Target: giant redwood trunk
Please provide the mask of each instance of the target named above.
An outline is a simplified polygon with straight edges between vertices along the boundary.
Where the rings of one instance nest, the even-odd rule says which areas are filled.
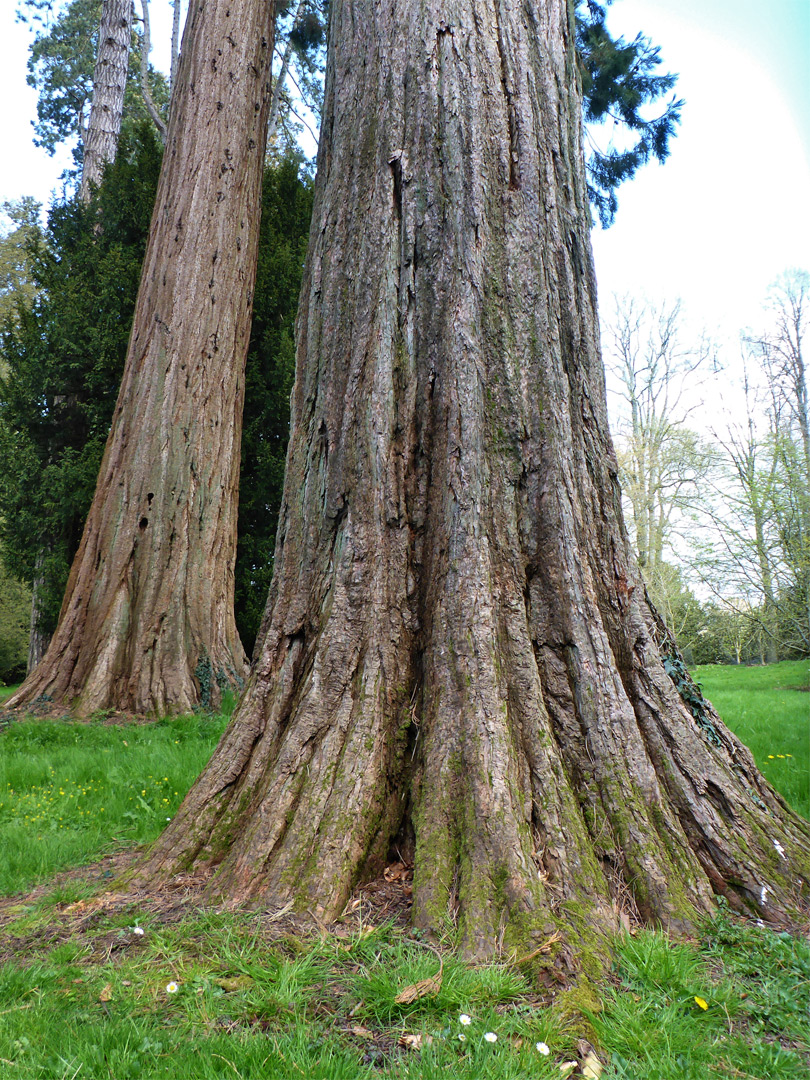
[[[272,42],[273,4],[251,0],[195,0],[186,30],[175,99],[122,384],[94,498],[70,576],[58,626],[47,655],[9,703],[13,708],[45,695],[82,713],[107,708],[164,713],[218,703],[222,687],[240,685],[247,669],[233,614],[237,495],[244,373],[255,273]]]
[[[611,925],[623,903],[647,918],[678,927],[711,906],[713,892],[777,922],[797,907],[808,880],[810,831],[758,774],[751,757],[705,703],[688,710],[665,666],[666,637],[649,606],[623,530],[599,349],[571,11],[564,0],[334,0],[313,225],[299,317],[292,429],[273,583],[246,695],[209,765],[139,872],[152,881],[192,865],[210,871],[210,895],[274,905],[291,900],[325,918],[339,914],[355,884],[378,871],[393,850],[414,855],[414,922],[435,931],[455,920],[467,952],[479,955],[562,928]]]
[[[82,138],[83,159],[80,196],[85,204],[89,202],[93,187],[101,183],[104,167],[115,159],[121,127],[127,78],[132,27],[132,0],[103,0],[99,31],[98,50],[94,73],[90,116]]]

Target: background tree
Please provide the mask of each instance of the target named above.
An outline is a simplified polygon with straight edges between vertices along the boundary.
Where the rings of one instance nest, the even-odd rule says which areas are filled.
[[[133,42],[132,0],[98,0],[93,5],[85,0],[72,0],[56,17],[48,32],[40,34],[33,44],[29,64],[29,83],[38,87],[38,129],[43,136],[41,144],[53,151],[57,141],[77,135],[78,141],[74,155],[80,164],[79,198],[85,205],[90,202],[92,190],[100,184],[104,169],[115,159],[126,105],[130,50]],[[47,594],[62,556],[60,534],[43,532],[32,581],[32,609],[28,668],[31,672],[43,657],[50,639],[52,601]],[[144,35],[141,62],[141,102],[131,90],[129,95],[130,113],[143,112],[143,105],[160,130],[165,131],[148,87],[146,73],[149,46],[148,32]],[[85,68],[90,68],[90,49],[95,52],[91,79],[83,78]],[[29,0],[28,11],[51,7],[36,0]],[[70,406],[73,402],[57,400],[57,404]]]
[[[774,503],[784,558],[789,570],[791,580],[785,591],[790,595],[792,612],[791,624],[795,647],[806,654],[810,652],[810,412],[804,352],[810,314],[810,273],[794,269],[783,275],[771,291],[768,303],[772,324],[771,331],[750,340],[761,358],[771,390],[773,439],[781,480]]]
[[[158,106],[151,92],[150,83],[149,58],[151,50],[151,26],[148,0],[141,0],[141,14],[142,31],[140,45],[140,85],[141,93],[145,107],[159,134],[161,142],[165,143],[167,129],[166,124]],[[175,29],[173,25],[172,44],[172,63],[170,79],[170,87],[175,77],[177,59],[174,54],[175,44]],[[176,6],[174,15],[178,15]]]
[[[173,90],[176,83],[179,63],[179,51],[181,36],[182,0],[172,0],[173,13],[172,26],[171,49],[170,78],[169,82],[170,86],[170,90]]]
[[[802,480],[803,460],[801,444],[783,434],[775,444],[779,469],[777,475],[778,482],[774,490],[774,511],[779,534],[779,547],[785,574],[780,600],[780,624],[789,648],[796,656],[810,655],[810,545],[808,541],[806,505]]]
[[[82,166],[80,197],[86,204],[89,200],[92,187],[100,183],[105,166],[115,158],[122,123],[132,30],[132,0],[102,0],[100,24],[97,36],[97,52],[93,76],[93,90],[87,126],[82,131]]]
[[[715,435],[723,464],[714,487],[714,499],[706,508],[711,526],[699,564],[702,579],[732,622],[728,637],[735,640],[734,655],[764,662],[810,654],[810,562],[807,539],[807,493],[810,488],[803,428],[806,423],[806,386],[802,353],[806,324],[806,275],[796,272],[784,276],[771,294],[767,307],[770,325],[766,331],[746,337],[740,393],[745,403]]]
[[[46,656],[8,705],[14,707],[46,694],[85,713],[108,707],[144,712],[184,711],[198,704],[217,705],[222,688],[240,684],[246,664],[234,621],[233,591],[238,463],[246,352],[255,273],[259,207],[266,130],[273,23],[273,6],[240,0],[208,0],[194,8],[185,31],[167,141],[123,379],[93,501],[69,579],[58,626]]]
[[[762,638],[759,632],[760,628],[756,616],[739,596],[736,600],[706,601],[701,608],[701,616],[697,624],[697,633],[692,636],[689,646],[692,662],[696,664],[727,664],[760,663]]]
[[[16,202],[6,202],[1,207],[6,223],[0,241],[0,328],[18,325],[19,313],[29,310],[35,299],[37,287],[33,279],[29,249],[39,236],[39,204],[31,198],[24,198]],[[30,589],[5,566],[0,546],[0,682],[12,682],[24,675],[28,648],[31,601]],[[15,460],[10,443],[0,426],[0,458],[7,473],[14,466]],[[6,363],[0,351],[0,381],[9,373]],[[0,513],[0,530],[2,526],[2,517]]]
[[[810,273],[795,269],[782,274],[771,290],[766,304],[773,323],[771,330],[759,336],[749,336],[748,340],[758,351],[767,372],[776,404],[783,404],[798,434],[806,473],[810,475],[810,412],[804,351],[804,344],[810,318]]]
[[[0,479],[0,541],[7,566],[21,578],[38,584],[32,639],[40,636],[39,650],[54,631],[70,565],[76,551],[91,499],[112,414],[127,345],[160,164],[160,150],[149,127],[145,123],[136,134],[123,136],[120,153],[88,207],[75,197],[53,207],[44,236],[33,232],[26,252],[36,301],[0,334],[0,355],[8,373],[0,382],[0,428],[4,441],[4,469]]]
[[[21,0],[20,15],[39,27],[33,42],[28,63],[28,83],[37,90],[37,121],[34,126],[36,144],[53,153],[60,143],[74,141],[74,156],[78,170],[82,167],[85,139],[90,119],[96,63],[99,58],[99,29],[102,12],[102,0],[71,0],[59,5],[32,0]],[[122,123],[136,125],[149,117],[141,89],[140,62],[129,65],[127,51],[126,77],[122,110]],[[162,75],[149,68],[149,90],[162,115],[168,105],[168,86]],[[140,36],[131,20],[130,48],[135,47],[136,59],[140,60]],[[93,174],[93,182],[98,183],[101,174]],[[124,46],[120,40],[119,53]]]
[[[40,204],[31,197],[24,197],[18,201],[4,202],[0,208],[0,214],[5,219],[0,236],[0,326],[5,325],[8,320],[16,320],[19,307],[30,308],[36,295],[37,287],[33,279],[31,267],[30,249],[40,236]],[[2,374],[2,361],[0,357],[0,374]]]
[[[32,198],[24,198],[16,202],[6,202],[2,208],[7,224],[0,242],[0,334],[12,331],[31,308],[37,294],[37,285],[32,270],[31,250],[42,236],[39,221],[40,205]],[[27,656],[31,629],[27,624],[22,643],[19,628],[19,606],[21,597],[27,598],[29,612],[26,624],[30,623],[33,610],[31,590],[4,564],[0,545],[0,588],[6,608],[6,617],[0,617],[0,654],[3,658],[4,673],[0,671],[0,679],[7,680],[19,676],[19,656]],[[12,471],[16,464],[12,452],[12,442],[0,432],[0,449],[6,473]],[[7,362],[0,349],[0,381],[10,374]],[[0,513],[0,532],[3,525]]]
[[[16,682],[25,674],[27,656],[31,597],[29,589],[21,582],[10,574],[0,559],[0,685]]]
[[[731,420],[725,432],[716,435],[723,459],[714,505],[721,508],[710,511],[713,526],[712,541],[700,563],[703,579],[726,607],[731,621],[728,635],[735,643],[734,653],[738,664],[743,647],[756,638],[759,642],[762,662],[775,662],[780,656],[780,606],[777,593],[779,581],[779,536],[774,514],[778,461],[771,436],[762,432],[763,414],[758,415],[757,391],[750,380],[744,359],[743,390],[745,405],[741,418]]]
[[[37,2],[19,4],[20,17],[41,27],[36,32],[28,62],[28,82],[37,92],[37,121],[34,126],[35,144],[53,153],[60,142],[73,137],[80,143],[89,116],[100,13],[100,0],[71,0],[61,9],[54,13],[51,5]]]
[[[414,857],[413,919],[436,933],[455,923],[465,951],[479,956],[563,929],[567,937],[543,963],[566,965],[572,944],[594,926],[615,925],[615,906],[628,891],[645,919],[682,926],[723,892],[732,904],[778,922],[798,905],[797,881],[810,885],[809,826],[789,810],[758,773],[751,758],[689,683],[665,630],[648,606],[623,530],[599,348],[573,26],[564,0],[478,2],[342,0],[331,7],[324,115],[310,243],[299,314],[292,426],[271,590],[247,691],[212,760],[140,871],[146,881],[171,877],[181,865],[211,872],[210,894],[277,904],[291,900],[325,918],[339,913],[356,882],[380,869],[393,847]]]
[[[616,192],[621,183],[631,178],[653,157],[663,163],[668,157],[684,103],[673,96],[664,104],[662,100],[676,85],[677,75],[656,73],[661,63],[660,51],[641,33],[630,42],[612,36],[606,24],[607,8],[612,0],[602,3],[586,0],[576,4],[576,35],[588,144],[586,160],[588,195],[603,227],[608,227],[614,219],[618,206]],[[601,149],[598,143],[610,124],[607,149]],[[651,104],[658,104],[659,114],[650,119],[646,107]],[[618,133],[622,146],[611,144]]]
[[[8,524],[0,530],[0,549],[26,581],[41,578],[42,632],[49,639],[55,627],[69,571],[90,505],[123,368],[162,155],[152,127],[143,122],[138,131],[123,135],[119,154],[87,211],[71,200],[53,207],[45,236],[22,251],[13,243],[14,265],[25,259],[25,273],[39,300],[23,324],[0,336],[0,369],[10,361],[10,380],[0,386],[0,429],[5,467],[0,483],[0,512]],[[300,160],[288,159],[265,170],[254,315],[246,369],[246,400],[240,485],[236,588],[236,621],[241,638],[250,650],[258,629],[269,583],[289,426],[289,399],[294,369],[293,329],[311,210],[311,181],[301,175]],[[55,538],[46,559],[38,560],[43,532]]]
[[[276,49],[279,62],[275,74],[268,123],[268,144],[272,153],[290,154],[297,150],[297,140],[306,127],[316,143],[321,114],[328,0],[296,0],[291,5],[279,5],[276,30]],[[315,126],[311,126],[304,113],[309,113]]]
[[[659,611],[668,613],[672,606],[668,591],[669,583],[677,584],[668,565],[677,557],[674,549],[682,527],[697,505],[702,505],[705,484],[718,458],[707,442],[685,424],[700,401],[699,383],[712,351],[705,339],[691,344],[684,343],[680,304],[654,306],[628,298],[616,301],[614,316],[605,328],[607,362],[619,401],[613,424],[617,435],[620,478],[630,533],[644,580]]]

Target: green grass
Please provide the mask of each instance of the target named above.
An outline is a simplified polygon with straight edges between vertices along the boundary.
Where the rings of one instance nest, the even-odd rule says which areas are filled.
[[[619,951],[618,972],[621,982],[604,996],[602,1011],[592,1019],[600,1044],[610,1050],[611,1063],[602,1080],[707,1080],[714,1077],[741,1077],[756,1080],[804,1080],[808,1074],[810,1039],[810,948],[806,940],[741,923],[721,913],[706,925],[700,945],[671,943],[663,933],[644,932],[624,939]]]
[[[394,998],[413,977],[435,976],[439,964],[435,954],[389,926],[366,928],[345,939],[333,935],[305,943],[297,939],[267,941],[261,933],[261,917],[239,914],[204,915],[168,929],[136,911],[108,919],[94,927],[95,937],[116,942],[116,962],[87,963],[92,943],[62,945],[26,966],[10,963],[0,969],[0,1053],[13,1077],[72,1077],[78,1067],[80,1076],[149,1077],[168,1076],[198,1080],[228,1076],[348,1080],[383,1075],[394,1077],[448,1077],[470,1078],[559,1077],[559,1071],[534,1048],[540,1039],[570,1052],[573,1042],[551,1010],[533,1008],[522,976],[501,964],[473,968],[448,955],[440,996],[398,1006]],[[407,1033],[431,1036],[420,1053],[399,1048],[398,1039]],[[469,1027],[458,1022],[463,1010],[473,1017]],[[490,1029],[499,1035],[492,1045],[483,1036]],[[140,938],[132,932],[136,922],[145,932]]]
[[[0,686],[0,704],[13,694],[15,690],[19,688],[19,684],[8,686]]]
[[[796,661],[758,667],[708,665],[696,668],[694,674],[705,695],[717,709],[724,721],[752,751],[759,768],[769,781],[800,814],[810,819],[810,675],[810,661]]]
[[[96,886],[75,879],[36,899],[15,900],[0,939],[0,1074],[22,1080],[126,1080],[130,1078],[318,1080],[547,1080],[561,1077],[560,1063],[577,1059],[580,1038],[594,1040],[605,1065],[601,1080],[804,1080],[810,1067],[810,949],[805,941],[736,921],[721,909],[695,942],[674,944],[662,933],[644,932],[617,941],[615,972],[601,990],[601,1008],[578,1018],[560,1004],[543,1004],[519,970],[507,963],[473,967],[446,953],[440,990],[406,1005],[395,1002],[402,988],[437,975],[438,956],[415,935],[387,926],[348,926],[344,934],[305,939],[281,935],[277,926],[258,913],[197,913],[171,925],[147,902],[82,917],[65,906],[90,899]],[[13,894],[67,866],[88,862],[106,851],[146,843],[157,835],[210,755],[226,721],[201,716],[127,727],[34,720],[11,724],[0,736],[0,893]],[[763,771],[797,808],[807,813],[807,695],[808,664],[780,664],[767,669],[703,667],[697,677],[727,723],[751,746]],[[418,1051],[398,1045],[405,1036],[422,1036]],[[538,1041],[551,1049],[547,1058],[536,1049]]]
[[[561,1062],[576,1059],[579,1038],[595,1039],[605,1067],[602,1080],[697,1080],[739,1076],[763,1080],[804,1080],[809,1064],[810,949],[805,941],[741,925],[721,913],[707,925],[699,944],[672,944],[663,933],[641,932],[618,942],[616,974],[597,1012],[573,1018],[554,1005],[541,1005],[520,973],[506,963],[472,967],[447,954],[439,993],[402,1006],[395,999],[405,985],[437,975],[438,957],[411,936],[386,924],[308,940],[280,937],[260,915],[240,913],[198,915],[172,927],[134,908],[102,917],[83,936],[32,948],[26,961],[0,965],[0,1058],[8,1078],[136,1077],[217,1080],[224,1077],[330,1080],[440,1080],[559,1080]],[[49,919],[43,905],[25,914],[19,931],[35,939],[37,919]],[[399,1045],[408,1036],[423,1039],[418,1051]],[[547,1057],[537,1050],[538,1041],[549,1046]]]
[[[86,724],[63,721],[26,721],[11,724],[0,736],[0,895],[14,893],[51,876],[56,870],[89,862],[112,848],[130,847],[153,840],[160,832],[207,761],[223,729],[226,719],[196,716],[149,724],[118,726],[97,722]]]
[[[212,753],[226,719],[196,716],[151,724],[120,726],[96,722],[87,724],[39,720],[14,723],[0,735],[0,895],[19,891],[63,868],[88,862],[109,850],[148,842],[157,836]],[[696,676],[726,722],[752,750],[762,772],[799,812],[810,818],[810,747],[808,736],[810,693],[794,688],[809,685],[810,667],[806,661],[759,668],[708,666],[696,670]]]

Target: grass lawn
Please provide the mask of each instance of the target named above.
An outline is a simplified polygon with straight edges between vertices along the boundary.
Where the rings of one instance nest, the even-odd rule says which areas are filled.
[[[694,674],[704,693],[718,711],[725,722],[752,751],[758,767],[770,782],[800,814],[810,819],[810,661],[796,661],[758,667],[707,665],[696,668]]]
[[[89,862],[106,852],[148,842],[156,838],[209,758],[227,720],[194,716],[156,723],[126,725],[37,720],[12,723],[0,736],[0,895],[14,893],[48,877],[60,869]]]
[[[0,704],[8,698],[18,688],[19,684],[15,685],[9,686],[0,686]]]
[[[4,1078],[127,1078],[318,1080],[440,1080],[559,1080],[564,1062],[591,1063],[591,1072],[570,1073],[605,1080],[702,1080],[732,1076],[762,1080],[806,1080],[810,1063],[810,949],[805,941],[738,923],[721,913],[706,925],[698,943],[673,944],[662,934],[644,930],[618,941],[615,973],[592,1010],[578,1011],[564,992],[553,1004],[539,997],[515,963],[467,966],[448,949],[444,954],[440,986],[410,1003],[401,1003],[402,990],[439,975],[437,952],[401,926],[365,923],[354,914],[328,934],[283,930],[265,914],[199,912],[173,924],[135,903],[111,912],[81,901],[71,906],[22,905],[0,931],[2,950],[14,944],[24,957],[0,966],[0,1054]]]
[[[587,1002],[576,990],[541,994],[515,958],[476,967],[459,961],[449,940],[434,947],[408,927],[403,908],[365,899],[328,930],[292,913],[201,910],[180,881],[162,896],[107,893],[132,849],[156,837],[205,763],[227,720],[196,716],[133,726],[42,720],[13,723],[0,733],[0,897],[0,989],[0,1076],[25,1080],[94,1080],[171,1077],[175,1080],[372,1080],[556,1080],[565,1075],[613,1080],[805,1080],[810,1072],[810,949],[808,941],[735,920],[721,907],[691,942],[672,943],[664,934],[643,930],[617,940],[614,970]],[[808,665],[779,665],[766,669],[702,667],[697,676],[728,724],[753,748],[758,762],[777,788],[807,814],[807,695]],[[53,880],[56,872],[103,856],[109,858],[90,881],[84,870]],[[437,979],[421,997],[397,1001],[404,988]]]

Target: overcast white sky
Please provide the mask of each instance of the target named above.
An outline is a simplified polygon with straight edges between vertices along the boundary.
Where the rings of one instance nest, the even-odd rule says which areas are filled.
[[[677,93],[687,100],[683,122],[670,159],[663,167],[653,164],[620,190],[617,223],[605,233],[596,226],[593,233],[601,300],[606,311],[614,292],[646,293],[654,300],[682,296],[693,322],[732,337],[740,327],[758,322],[758,309],[768,285],[781,270],[810,263],[810,0],[616,0],[610,15],[612,29],[632,38],[639,29],[660,46],[665,69],[681,73]],[[15,0],[0,0],[0,91],[4,105],[2,132],[5,166],[0,173],[0,201],[32,195],[47,204],[69,155],[50,158],[32,145],[31,121],[35,114],[35,94],[25,81],[30,31],[14,21]],[[153,40],[163,42],[168,35],[170,0],[152,0]]]
[[[785,268],[810,264],[810,0],[617,0],[611,11],[610,27],[630,38],[639,28],[660,46],[665,68],[679,73],[678,94],[686,100],[680,132],[665,166],[649,165],[619,195],[620,206],[616,224],[608,231],[593,230],[601,300],[606,308],[612,292],[648,293],[655,298],[682,296],[694,320],[729,334],[759,319],[759,305],[769,284]]]

